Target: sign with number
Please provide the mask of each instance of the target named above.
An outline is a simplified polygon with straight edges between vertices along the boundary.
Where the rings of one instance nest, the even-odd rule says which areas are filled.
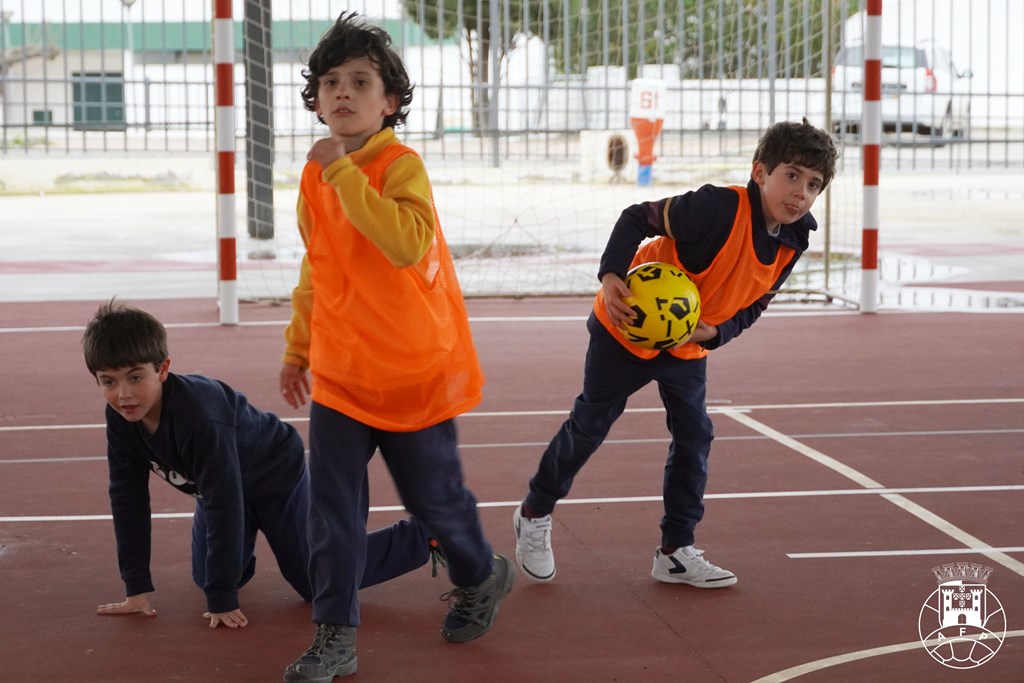
[[[650,120],[664,119],[665,82],[660,79],[639,78],[633,80],[631,84],[630,118],[640,118]]]

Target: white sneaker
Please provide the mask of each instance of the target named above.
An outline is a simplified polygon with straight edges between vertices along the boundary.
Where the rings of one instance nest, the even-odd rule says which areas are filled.
[[[553,552],[551,546],[551,537],[552,519],[551,515],[533,519],[526,518],[521,515],[521,505],[517,505],[513,517],[513,521],[516,537],[516,558],[519,565],[527,576],[537,581],[544,582],[551,581],[555,575],[555,566]]]
[[[659,546],[655,551],[652,573],[653,578],[666,583],[683,583],[702,588],[720,588],[737,584],[737,578],[734,574],[710,563],[702,558],[703,552],[691,546],[679,547],[673,554],[665,555]]]

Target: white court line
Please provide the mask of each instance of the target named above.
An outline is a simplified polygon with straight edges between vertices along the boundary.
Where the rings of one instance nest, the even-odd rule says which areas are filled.
[[[470,323],[517,323],[586,322],[589,314],[567,316],[561,315],[539,316],[469,316]],[[827,317],[843,315],[857,315],[858,311],[846,310],[779,310],[770,308],[761,317]],[[35,333],[84,331],[85,325],[79,325],[0,328],[0,333]],[[220,322],[192,322],[190,323],[167,323],[163,326],[169,329],[189,329],[222,327]],[[283,328],[289,324],[290,320],[267,320],[265,321],[241,321],[236,326],[242,327],[254,327],[277,326]]]
[[[520,317],[470,317],[470,323],[476,323],[509,322],[513,323],[530,322],[583,322],[587,321],[587,316],[524,316]],[[84,325],[69,325],[67,326],[52,326],[0,328],[0,333],[38,333],[61,332],[77,332],[86,330]],[[168,329],[198,329],[223,327],[220,322],[192,322],[190,323],[165,323],[164,327]],[[266,321],[245,321],[237,323],[236,327],[263,327],[272,326],[284,328],[289,324],[289,320],[268,320]]]
[[[1024,577],[1024,563],[992,548],[984,542],[900,494],[881,494],[885,499],[901,508],[950,537],[1019,575]],[[724,410],[724,414],[758,432],[828,468],[842,475],[867,489],[882,489],[883,485],[854,469],[835,459],[805,445],[757,421],[743,413]]]
[[[1024,485],[993,485],[987,486],[936,487],[877,489],[843,489],[792,491],[745,492],[707,494],[704,499],[734,500],[776,498],[792,498],[855,495],[881,495],[897,493],[970,493],[1024,490]],[[559,505],[602,505],[644,503],[661,503],[662,495],[594,498],[569,498],[559,501]],[[31,522],[98,521],[111,520],[111,515],[58,515],[36,516],[12,516],[0,517],[0,523]],[[478,508],[513,508],[522,501],[478,501]],[[370,512],[387,512],[404,511],[404,507],[400,505],[386,506],[370,506]],[[151,516],[157,519],[164,518],[168,519],[190,517],[192,512],[177,513],[155,513]],[[888,554],[914,554],[918,551],[892,551]]]
[[[760,404],[729,406],[709,406],[708,411],[712,414],[730,414],[763,410],[791,410],[922,406],[1024,404],[1024,397],[1017,398],[916,400],[892,401],[838,402],[785,404]],[[569,410],[530,410],[526,411],[474,411],[463,414],[458,419],[489,417],[518,417],[568,415]],[[104,423],[79,424],[25,425],[17,426],[0,426],[0,432],[88,429],[105,428]],[[624,412],[628,414],[659,413],[665,410],[661,406],[649,408],[627,408]],[[309,417],[283,417],[283,421],[293,423],[308,422]]]
[[[873,648],[839,655],[803,664],[757,679],[751,683],[783,683],[807,674],[859,660],[907,651],[941,644],[939,638],[931,641],[915,641]],[[1006,631],[1003,638],[1012,638],[1024,636],[1024,630]]]
[[[902,437],[918,437],[923,436],[942,437],[970,435],[975,436],[1013,434],[1024,433],[1024,429],[977,429],[975,430],[918,430],[903,432],[855,432],[828,434],[824,433],[794,434],[792,438],[801,439],[889,438]],[[52,456],[44,457],[0,459],[0,465],[64,463],[74,463],[106,460],[106,456]],[[549,444],[545,442],[500,442],[460,444],[459,448],[464,451],[496,449],[501,448],[543,448]],[[671,441],[667,437],[651,438],[608,439],[602,445],[630,445],[667,444]],[[751,441],[768,439],[765,435],[745,435],[721,436],[716,437],[717,442]],[[923,492],[927,489],[907,489],[914,492]],[[853,493],[864,492],[853,489]]]
[[[761,410],[790,410],[892,407],[967,405],[1018,404],[1024,403],[1024,396],[1015,398],[971,399],[945,399],[923,400],[842,402],[775,404],[760,404],[728,406],[708,406],[708,413],[750,412]],[[568,415],[570,410],[492,411],[475,411],[464,414],[459,419],[474,417],[510,417]],[[626,409],[625,413],[641,413],[664,412],[664,407]]]
[[[904,550],[886,551],[857,551],[835,552],[797,553],[787,553],[787,557],[794,559],[860,558],[865,557],[879,557],[925,555],[962,554],[978,553],[982,550],[957,548]],[[1012,547],[986,548],[984,549],[1008,553],[1019,553],[1024,552],[1024,546]]]
[[[807,439],[885,438],[930,436],[934,437],[999,435],[1024,433],[1024,428],[1000,429],[927,430],[868,432],[820,433],[793,434],[792,438]],[[459,444],[460,450],[484,450],[502,448],[543,448],[549,445],[547,441],[539,442],[520,441],[514,442],[466,443]],[[47,457],[6,459],[0,459],[0,465],[11,464],[29,464],[105,460],[106,456],[68,456],[66,457]],[[602,445],[629,445],[668,444],[671,440],[667,437],[606,439]],[[716,442],[754,441],[767,439],[768,437],[756,435],[745,435],[716,436]]]

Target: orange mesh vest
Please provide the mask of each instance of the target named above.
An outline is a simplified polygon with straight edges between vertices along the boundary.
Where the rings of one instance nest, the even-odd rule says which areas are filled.
[[[402,432],[422,429],[467,411],[479,403],[484,379],[479,365],[460,288],[435,209],[433,246],[417,265],[400,269],[391,264],[380,249],[354,227],[344,214],[334,188],[321,180],[321,166],[307,163],[301,181],[301,191],[308,204],[312,222],[307,250],[314,292],[311,322],[310,367],[313,376],[312,399],[375,428]],[[400,155],[417,152],[403,145],[391,144],[361,169],[368,177],[370,185],[380,193],[386,168]]]
[[[684,270],[699,289],[701,300],[701,320],[710,325],[717,325],[733,317],[738,311],[748,307],[769,291],[795,254],[794,249],[781,244],[773,263],[766,265],[759,261],[753,247],[751,209],[748,195],[744,187],[732,186],[739,196],[739,205],[729,237],[708,268],[699,274],[688,271],[682,265],[676,251],[676,241],[662,235],[641,246],[631,264],[631,268],[647,262],[668,262]],[[637,356],[647,359],[654,357],[660,352],[643,348],[632,343],[611,323],[604,305],[604,291],[600,289],[595,300],[594,312],[605,328],[624,346]],[[674,356],[685,359],[695,359],[707,355],[708,351],[696,343],[685,343],[667,350]],[[686,226],[668,226],[670,234],[676,234]]]

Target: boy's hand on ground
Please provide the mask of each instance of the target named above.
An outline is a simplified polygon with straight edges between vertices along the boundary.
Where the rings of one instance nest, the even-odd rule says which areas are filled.
[[[297,409],[306,403],[306,396],[311,394],[308,376],[306,369],[295,365],[284,363],[279,375],[279,383],[282,396],[290,406]]]
[[[335,136],[319,139],[314,143],[307,154],[307,160],[315,162],[325,169],[335,160],[346,155],[347,151],[343,142]]]
[[[209,627],[212,629],[222,624],[230,628],[244,628],[249,622],[239,608],[232,611],[223,613],[218,613],[204,612],[203,617],[209,619]]]
[[[615,274],[608,272],[602,278],[602,287],[604,292],[605,308],[611,322],[615,327],[620,328],[630,324],[635,320],[636,314],[630,306],[631,294],[629,289],[621,278]]]
[[[157,612],[151,606],[145,594],[141,594],[128,597],[123,602],[117,603],[112,603],[98,606],[97,610],[97,614],[106,615],[117,615],[139,613],[149,616],[156,616]]]

